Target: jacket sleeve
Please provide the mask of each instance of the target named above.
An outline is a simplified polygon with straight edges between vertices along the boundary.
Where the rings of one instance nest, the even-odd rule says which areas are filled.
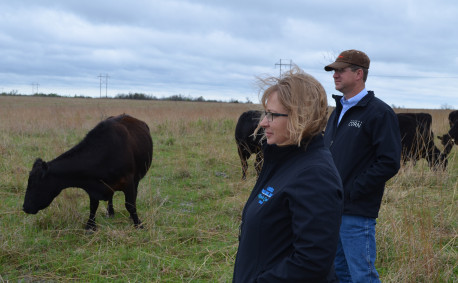
[[[337,247],[343,203],[342,185],[337,171],[325,166],[315,166],[300,173],[288,187],[288,206],[292,218],[293,244],[293,252],[277,262],[272,266],[268,267],[257,277],[257,282],[327,282],[329,275],[333,276],[333,262]]]
[[[363,172],[359,175],[355,181],[355,190],[352,191],[351,199],[354,200],[368,192],[367,190],[371,188],[376,188],[383,187],[387,181],[397,173],[400,168],[401,148],[401,142],[399,126],[396,114],[391,110],[387,110],[377,117],[373,119],[369,126],[371,131],[372,146],[375,150],[375,155],[372,164]]]

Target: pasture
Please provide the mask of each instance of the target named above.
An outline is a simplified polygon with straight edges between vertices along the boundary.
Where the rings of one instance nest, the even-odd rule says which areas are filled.
[[[241,167],[234,138],[235,125],[241,112],[261,107],[252,104],[123,100],[33,97],[0,97],[0,282],[103,282],[230,282],[238,243],[237,235],[243,206],[255,182],[254,157],[250,158],[247,180],[241,181]],[[458,209],[458,150],[456,145],[449,156],[449,162],[447,171],[431,171],[424,160],[402,167],[400,172],[388,183],[377,226],[377,267],[383,282],[456,282],[458,277]],[[91,233],[85,232],[84,226],[88,216],[89,199],[83,190],[74,188],[64,190],[49,207],[35,215],[28,215],[21,211],[29,172],[36,158],[50,161],[79,142],[102,119],[123,113],[129,114],[146,122],[150,127],[154,145],[152,166],[138,188],[137,211],[146,228],[135,229],[124,206],[124,195],[119,192],[114,195],[115,218],[105,218],[106,203],[102,201],[97,214],[98,231]],[[415,110],[397,109],[396,112],[429,112],[433,117],[433,130],[436,136],[444,134],[449,128],[447,117],[450,110]],[[437,139],[435,144],[442,150],[442,146]]]

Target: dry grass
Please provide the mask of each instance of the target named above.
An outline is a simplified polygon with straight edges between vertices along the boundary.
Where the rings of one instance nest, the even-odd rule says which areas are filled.
[[[450,171],[431,171],[424,162],[419,168],[407,167],[402,168],[399,174],[390,181],[384,196],[384,202],[381,209],[377,227],[378,263],[383,272],[385,282],[455,282],[451,279],[456,280],[458,252],[457,247],[457,216],[458,194],[456,166],[451,176]],[[452,158],[457,158],[455,153]],[[451,162],[456,164],[456,159]]]
[[[233,137],[236,120],[243,111],[260,106],[244,104],[116,100],[106,99],[42,98],[34,97],[0,97],[0,198],[0,281],[47,281],[192,282],[227,282],[231,280],[241,210],[255,181],[255,173],[250,159],[248,179],[242,183],[240,163]],[[127,112],[150,125],[154,143],[153,166],[139,185],[138,214],[146,226],[144,230],[134,230],[123,206],[123,194],[115,194],[114,202],[116,214],[114,220],[102,217],[104,204],[99,208],[97,220],[100,229],[92,234],[86,234],[82,228],[87,219],[89,200],[82,190],[74,188],[66,190],[46,209],[35,215],[25,215],[21,210],[29,170],[36,157],[51,160],[74,145],[103,118]],[[415,165],[408,164],[388,183],[377,226],[378,259],[376,264],[383,282],[456,282],[458,253],[457,240],[458,169],[457,150],[455,146],[449,157],[448,171],[431,171],[424,159]],[[437,135],[447,132],[447,110],[419,110],[397,109],[397,112],[427,112],[433,115],[433,131]],[[442,147],[436,140],[436,144],[442,151]]]

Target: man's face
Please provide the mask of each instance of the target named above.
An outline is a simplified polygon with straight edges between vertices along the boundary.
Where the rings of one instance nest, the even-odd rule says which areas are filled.
[[[347,93],[353,90],[355,87],[357,79],[358,71],[360,71],[360,69],[356,70],[357,71],[352,71],[350,67],[345,67],[347,68],[338,69],[334,70],[334,74],[333,76],[335,84],[335,89],[339,91],[345,95]]]

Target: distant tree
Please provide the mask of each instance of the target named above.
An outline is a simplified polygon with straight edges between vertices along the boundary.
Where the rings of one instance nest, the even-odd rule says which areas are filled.
[[[75,94],[74,97],[75,98],[90,99],[91,99],[93,98],[89,96],[79,95]]]
[[[0,95],[5,96],[16,96],[20,95],[17,90],[13,90],[9,92],[8,93],[3,91]]]
[[[443,103],[441,106],[441,109],[445,110],[449,110],[453,109],[453,105],[452,107],[451,105],[447,103]]]
[[[164,98],[164,100],[175,101],[192,101],[192,98],[190,97],[186,97],[181,94],[177,94],[179,95],[173,95],[167,98]]]
[[[115,96],[115,98],[120,99],[127,99],[144,100],[154,100],[158,99],[156,97],[147,95],[143,93],[131,93],[127,94],[119,94]]]
[[[47,94],[43,93],[37,93],[33,94],[33,96],[44,97],[61,97],[61,96],[55,93],[51,93]]]
[[[394,104],[393,104],[390,106],[394,109],[403,109],[406,107],[404,106],[397,106]]]

